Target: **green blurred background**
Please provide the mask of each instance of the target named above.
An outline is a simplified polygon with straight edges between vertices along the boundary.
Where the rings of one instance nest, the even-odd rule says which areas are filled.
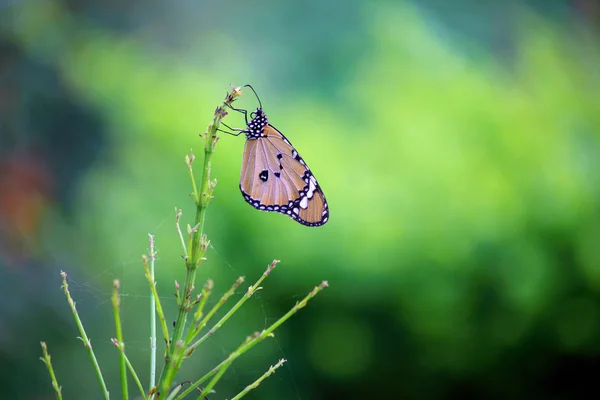
[[[148,291],[139,257],[148,248],[148,233],[156,234],[158,287],[170,318],[175,316],[174,280],[183,281],[184,269],[174,223],[174,207],[183,208],[185,223],[194,219],[184,155],[192,148],[202,161],[202,133],[231,84],[253,83],[273,124],[291,140],[315,173],[328,198],[331,220],[323,228],[306,228],[281,215],[259,212],[245,204],[237,185],[244,139],[226,136],[219,142],[212,169],[218,184],[205,227],[212,244],[198,279],[198,287],[209,277],[216,281],[214,301],[242,274],[252,284],[274,257],[282,261],[247,307],[191,357],[179,379],[196,379],[230,353],[246,336],[269,325],[324,279],[331,285],[270,339],[238,360],[221,381],[214,399],[229,399],[283,357],[290,361],[250,395],[249,399],[508,398],[570,399],[599,392],[600,356],[600,9],[599,1],[362,0],[285,2],[266,0],[103,2],[79,0],[0,0],[0,359],[0,384],[4,398],[53,399],[49,378],[39,358],[39,340],[47,341],[65,398],[100,399],[95,377],[60,289],[60,269],[69,273],[69,283],[115,399],[120,397],[110,293],[113,278],[122,281],[126,347],[145,384],[149,352]],[[257,104],[249,90],[236,104],[250,110]],[[232,112],[225,122],[241,128],[244,119]]]

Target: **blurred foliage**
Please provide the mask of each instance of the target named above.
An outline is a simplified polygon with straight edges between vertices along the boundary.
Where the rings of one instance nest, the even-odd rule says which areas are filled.
[[[279,59],[258,44],[251,49],[240,47],[226,26],[197,39],[212,45],[195,62],[158,50],[136,36],[110,31],[82,17],[76,18],[56,2],[47,1],[22,3],[9,33],[29,54],[57,68],[70,90],[99,113],[108,127],[110,151],[100,157],[80,188],[76,207],[76,226],[69,226],[58,216],[48,217],[44,248],[77,260],[90,279],[98,297],[90,306],[88,317],[105,326],[91,337],[103,337],[104,363],[116,367],[116,355],[109,343],[111,321],[107,316],[110,277],[119,276],[129,297],[123,303],[131,325],[124,327],[139,366],[146,362],[147,292],[138,255],[147,247],[147,232],[155,233],[159,249],[158,287],[173,312],[172,282],[184,276],[172,208],[181,206],[189,219],[193,216],[184,156],[191,147],[200,158],[201,143],[196,135],[203,131],[229,84],[253,83],[273,124],[293,142],[321,183],[331,208],[331,221],[323,228],[307,229],[282,216],[258,212],[246,205],[237,190],[243,138],[224,136],[218,144],[213,173],[219,181],[206,225],[213,247],[201,279],[214,278],[221,293],[241,274],[254,281],[274,257],[283,260],[249,311],[192,360],[187,379],[212,366],[246,336],[281,315],[318,282],[326,278],[332,286],[277,333],[277,338],[244,359],[217,394],[224,399],[243,388],[284,355],[290,362],[260,386],[253,398],[379,398],[391,392],[401,397],[534,397],[593,388],[564,373],[565,366],[580,366],[582,375],[597,373],[600,348],[600,172],[599,41],[585,26],[552,24],[523,9],[517,10],[511,59],[501,62],[483,48],[462,54],[422,13],[404,3],[364,2],[339,11],[361,20],[362,39],[318,42],[321,36],[308,36],[303,46],[335,51],[330,68],[344,79],[316,81],[317,93],[280,80],[264,84]],[[67,348],[55,349],[48,343],[66,397],[77,381],[91,383],[91,368],[73,376],[73,364],[64,364]],[[237,104],[252,109],[257,103],[249,91]],[[224,70],[202,67],[216,59],[226,60]],[[458,37],[469,49],[477,49],[475,37]],[[226,123],[240,127],[243,120],[232,112]],[[286,65],[312,64],[287,56]],[[556,373],[565,378],[563,387],[555,381]],[[246,24],[233,15],[230,24]],[[261,13],[249,17],[251,27]]]

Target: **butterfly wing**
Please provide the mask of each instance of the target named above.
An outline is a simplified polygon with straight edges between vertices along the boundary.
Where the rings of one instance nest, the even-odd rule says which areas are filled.
[[[284,135],[271,125],[266,125],[261,136],[248,138],[245,145],[240,183],[240,188],[245,200],[254,207],[260,210],[285,214],[304,225],[311,226],[319,226],[328,222],[329,214],[328,206],[324,195],[316,179],[304,161]]]

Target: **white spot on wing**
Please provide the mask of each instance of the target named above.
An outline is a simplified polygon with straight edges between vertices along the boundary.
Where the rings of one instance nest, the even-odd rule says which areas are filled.
[[[306,209],[308,206],[308,197],[304,196],[300,202],[300,207],[304,209]]]
[[[307,193],[307,197],[310,199],[312,198],[316,189],[316,182],[313,176],[311,176],[309,183],[309,188]]]

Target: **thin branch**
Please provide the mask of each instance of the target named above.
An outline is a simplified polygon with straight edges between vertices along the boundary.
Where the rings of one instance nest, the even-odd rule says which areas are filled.
[[[250,287],[244,295],[229,311],[226,315],[221,318],[207,333],[198,340],[188,347],[188,352],[193,350],[204,341],[213,334],[247,301],[255,292],[261,288],[260,285],[270,274],[280,260],[273,260],[273,262],[268,266],[266,270],[257,281],[254,285]],[[197,330],[198,332],[201,328]]]
[[[123,351],[125,347],[122,347],[120,342],[115,337],[110,341],[115,345],[122,355],[125,361],[126,365],[136,384],[141,395],[144,400],[149,399],[145,392],[138,376],[130,361]]]
[[[190,171],[190,177],[192,181],[193,197],[196,204],[196,215],[193,229],[191,229],[191,250],[186,265],[187,269],[183,292],[184,297],[179,307],[172,340],[177,345],[182,342],[188,314],[192,306],[191,294],[195,283],[196,271],[206,252],[208,241],[203,231],[207,207],[212,197],[216,181],[211,179],[212,157],[217,143],[219,139],[218,128],[222,120],[227,114],[226,108],[242,94],[240,87],[232,87],[231,93],[227,93],[222,105],[216,108],[212,121],[203,135],[205,143],[204,150],[205,155],[200,189],[198,190],[192,169],[193,155],[186,157],[186,162]],[[173,358],[177,350],[172,346],[167,351],[167,355],[158,385],[159,389],[159,400],[164,399],[173,379],[175,373],[180,366],[180,361],[175,362]]]
[[[190,343],[193,339],[204,327],[212,317],[226,302],[234,293],[237,288],[244,282],[244,277],[239,277],[229,290],[224,294],[221,298],[202,320],[196,322],[196,326],[188,332],[188,337],[186,341],[186,345]],[[199,343],[195,343],[194,345],[188,347],[186,354],[188,354],[195,349]]]
[[[46,366],[50,375],[52,383],[56,396],[57,400],[62,400],[61,386],[59,385],[54,372],[51,362],[51,358],[47,350],[46,342],[40,342],[43,353],[43,357],[39,357]]]
[[[158,313],[160,323],[166,345],[166,351],[169,347],[169,334],[167,325],[162,306],[156,289],[156,285],[152,276],[149,265],[148,261],[148,257],[146,255],[142,255],[142,259],[146,277],[150,287],[156,307],[154,312]]]
[[[274,366],[270,366],[269,370],[267,371],[259,378],[254,382],[246,387],[246,388],[231,399],[232,400],[239,400],[247,394],[252,390],[256,389],[262,381],[271,375],[288,360],[280,359]]]
[[[176,208],[176,226],[178,233],[182,246],[184,253],[184,258],[187,264],[189,257],[189,256],[186,244],[180,225],[180,221],[182,214],[182,210]]]
[[[274,331],[292,316],[302,308],[306,306],[307,302],[317,295],[321,290],[328,286],[327,281],[323,281],[320,285],[316,286],[306,297],[299,302],[282,317],[266,329],[259,333],[255,333],[252,337],[250,337],[235,351],[230,354],[228,358],[223,361],[202,377],[196,381],[180,395],[175,399],[182,400],[197,387],[204,383],[207,379],[216,374],[224,368],[226,369],[237,358],[265,339],[272,336]]]
[[[115,279],[113,282],[113,287],[112,302],[115,321],[116,337],[117,335],[116,342],[118,346],[120,358],[120,377],[123,400],[128,400],[128,393],[127,374],[125,356],[125,346],[123,340],[120,313],[120,306],[119,289],[120,285],[119,281]]]
[[[154,235],[148,233],[149,239],[149,254],[150,260],[149,271],[146,272],[149,283],[154,289],[153,294],[150,298],[150,346],[151,350],[150,359],[150,368],[149,387],[151,388],[155,387],[156,377],[157,341],[156,322],[157,304],[160,309],[161,310],[159,314],[162,314],[162,307],[159,302],[157,303],[158,296],[156,292],[155,273],[155,260],[156,256]],[[161,324],[164,320],[163,333],[168,339],[168,331],[166,331],[166,321],[162,317]]]
[[[81,336],[79,337],[82,341],[92,362],[97,378],[101,387],[103,397],[105,400],[109,400],[110,396],[104,380],[98,363],[90,341],[87,336],[80,318],[76,309],[76,304],[73,300],[68,289],[67,279],[67,274],[61,270],[61,274],[63,281],[62,287],[66,297]]]

